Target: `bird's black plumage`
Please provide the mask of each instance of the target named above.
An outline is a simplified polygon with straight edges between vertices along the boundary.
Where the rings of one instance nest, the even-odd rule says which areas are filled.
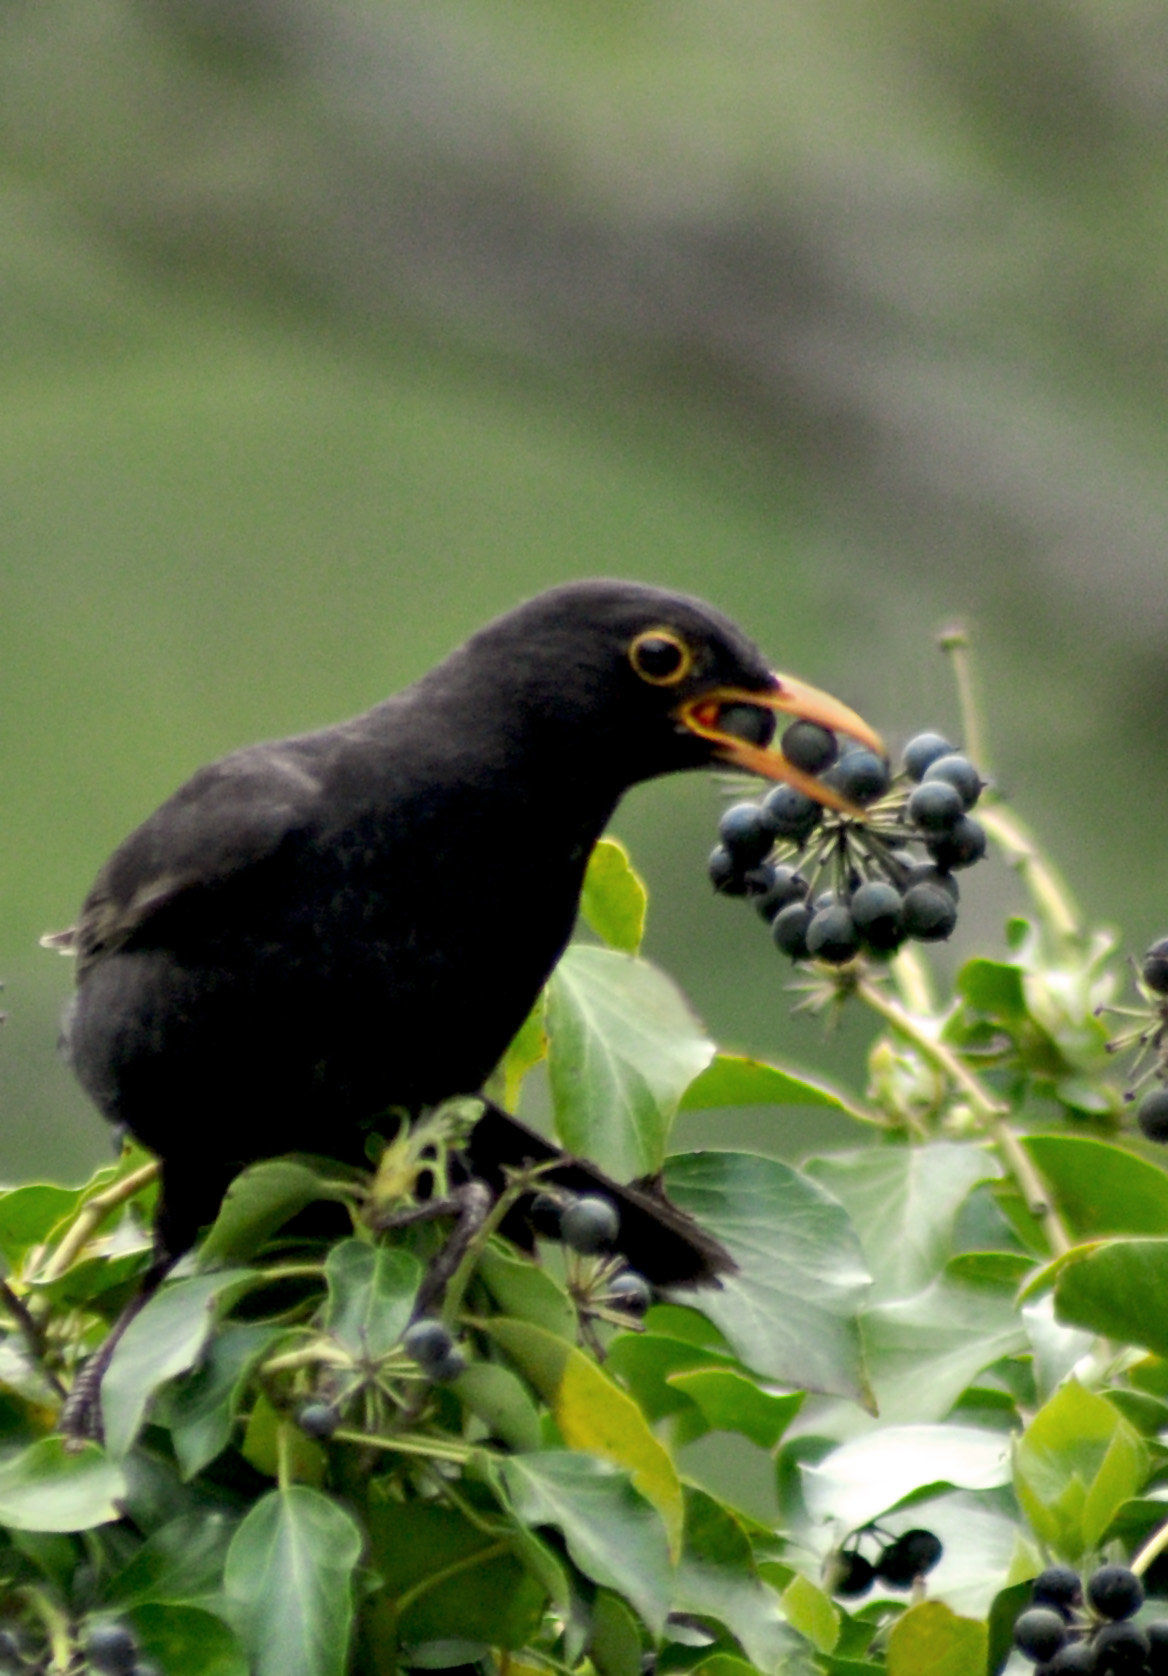
[[[773,693],[776,683],[759,651],[727,620],[697,601],[633,584],[592,582],[553,589],[488,625],[411,687],[353,720],[314,733],[242,749],[199,771],[127,838],[102,869],[67,940],[78,958],[78,988],[66,1031],[68,1052],[80,1081],[109,1120],[124,1124],[163,1164],[159,1249],[173,1257],[191,1244],[232,1174],[250,1161],[291,1151],[359,1157],[363,1132],[392,1106],[414,1109],[481,1088],[530,1008],[571,932],[588,855],[626,787],[656,775],[707,764],[725,752],[691,725],[685,707],[716,693]],[[498,1113],[479,1138],[479,1163],[509,1159]],[[671,1278],[697,1278],[718,1264],[697,1254]],[[640,635],[664,630],[643,656],[629,650]],[[674,668],[673,641],[684,651],[684,668]]]

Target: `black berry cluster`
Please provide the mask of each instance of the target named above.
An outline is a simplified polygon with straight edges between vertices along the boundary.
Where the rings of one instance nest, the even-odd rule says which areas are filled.
[[[777,785],[759,802],[738,802],[724,812],[708,867],[712,884],[722,894],[750,897],[770,925],[776,945],[790,957],[843,964],[860,952],[889,955],[908,939],[932,941],[948,938],[957,921],[958,883],[954,873],[979,861],[986,851],[986,829],[970,814],[984,785],[975,766],[938,733],[922,733],[909,741],[894,779],[887,763],[865,747],[840,753],[834,734],[816,724],[796,721],[782,736],[782,752],[794,766],[813,774],[867,812],[866,820],[825,808],[808,795],[786,784]]]
[[[854,1597],[864,1594],[878,1581],[891,1588],[910,1588],[916,1580],[935,1568],[942,1556],[942,1544],[933,1532],[922,1528],[911,1529],[892,1539],[871,1525],[855,1533],[833,1557],[831,1590],[840,1597]],[[877,1546],[875,1557],[870,1559],[861,1550],[861,1543],[870,1538]]]
[[[560,1188],[539,1193],[532,1202],[529,1214],[533,1230],[543,1238],[558,1240],[582,1256],[604,1258],[612,1249],[620,1232],[619,1210],[610,1199],[600,1194],[577,1195]],[[582,1282],[571,1287],[577,1303],[587,1313],[615,1313],[637,1319],[643,1317],[655,1299],[652,1287],[642,1275],[615,1259],[603,1263]]]
[[[436,1317],[422,1316],[415,1320],[403,1334],[402,1347],[417,1364],[424,1377],[434,1383],[448,1383],[458,1378],[466,1369],[467,1363],[445,1323]]]
[[[1109,1050],[1115,1053],[1134,1049],[1135,1057],[1131,1069],[1127,1099],[1134,1102],[1139,1095],[1136,1117],[1139,1128],[1147,1139],[1160,1144],[1168,1144],[1168,936],[1157,940],[1145,952],[1140,963],[1138,981],[1143,1004],[1140,1008],[1108,1007],[1100,1010],[1120,1014],[1137,1021],[1108,1043]]]
[[[85,1654],[89,1668],[103,1676],[161,1676],[156,1665],[141,1660],[135,1635],[127,1626],[118,1622],[109,1622],[97,1626],[90,1633],[85,1644]]]
[[[1084,1588],[1076,1571],[1060,1564],[1047,1568],[1034,1580],[1031,1602],[1014,1624],[1014,1645],[1036,1665],[1036,1676],[1164,1676],[1168,1671],[1168,1621],[1134,1622],[1145,1600],[1141,1579],[1126,1566],[1105,1563],[1088,1577]]]

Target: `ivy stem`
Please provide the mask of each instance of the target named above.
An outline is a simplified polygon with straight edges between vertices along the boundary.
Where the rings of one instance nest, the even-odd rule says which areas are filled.
[[[40,1285],[50,1284],[66,1272],[105,1218],[154,1181],[159,1173],[159,1163],[151,1161],[89,1198],[78,1213],[75,1220],[36,1279]]]
[[[969,635],[964,627],[957,625],[940,632],[939,644],[943,653],[949,657],[957,694],[964,750],[974,763],[988,772],[988,762],[979,706],[976,699],[969,646]]]
[[[994,1099],[948,1046],[931,1035],[915,1017],[865,975],[856,982],[855,993],[964,1094],[986,1134],[1000,1150],[1032,1216],[1041,1223],[1053,1253],[1059,1255],[1071,1248],[1072,1242],[1033,1163],[1016,1133],[1006,1120],[1009,1108]]]
[[[433,1589],[479,1566],[484,1565],[512,1551],[510,1540],[499,1540],[430,1574],[394,1599],[395,1615],[399,1618],[417,1600]]]
[[[334,1440],[387,1451],[413,1455],[465,1465],[475,1451],[471,1446],[435,1439],[397,1435],[384,1436],[342,1428],[332,1434]]]
[[[1142,1575],[1149,1567],[1168,1547],[1168,1519],[1158,1527],[1141,1547],[1132,1561],[1130,1568],[1137,1576]]]
[[[63,1399],[68,1393],[56,1373],[45,1365],[45,1336],[42,1326],[31,1313],[24,1301],[6,1280],[0,1279],[0,1297],[9,1309],[25,1341],[29,1354],[54,1393]]]
[[[1002,803],[987,792],[978,808],[978,818],[1006,853],[1006,859],[1019,873],[1045,924],[1059,938],[1068,942],[1078,940],[1082,934],[1080,913],[1068,888],[1057,872],[1041,853],[1024,824]]]

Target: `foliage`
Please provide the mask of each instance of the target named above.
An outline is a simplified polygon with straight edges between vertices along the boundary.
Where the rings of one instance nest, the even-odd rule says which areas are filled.
[[[1156,1306],[1168,1274],[1168,1174],[1149,1144],[1124,1132],[1122,1092],[1101,1016],[1123,982],[1111,939],[1082,927],[1064,889],[1008,809],[987,792],[985,822],[1022,879],[1031,907],[1008,926],[1009,958],[967,960],[941,996],[915,954],[803,976],[805,1008],[870,1008],[876,1023],[865,1093],[845,1096],[784,1068],[717,1053],[668,979],[639,956],[645,893],[619,844],[599,845],[582,905],[592,939],[573,945],[497,1079],[512,1100],[542,1080],[559,1136],[619,1174],[664,1173],[670,1195],[727,1245],[739,1266],[720,1289],[660,1295],[641,1322],[609,1290],[620,1259],[580,1256],[542,1240],[533,1259],[498,1232],[527,1178],[515,1181],[467,1247],[439,1307],[466,1365],[447,1381],[429,1379],[401,1342],[443,1226],[410,1217],[473,1112],[446,1109],[391,1139],[371,1183],[309,1160],[271,1160],[240,1177],[207,1241],[141,1313],[119,1346],[104,1387],[105,1446],[68,1447],[53,1431],[64,1390],[147,1264],[152,1169],[132,1150],[77,1191],[41,1183],[0,1193],[5,1335],[0,1345],[0,1607],[39,1669],[80,1670],[87,1636],[117,1620],[166,1676],[366,1676],[455,1665],[635,1676],[646,1666],[710,1676],[995,1674],[1008,1664],[1011,1626],[1043,1564],[1131,1558],[1151,1591],[1167,1531],[1168,1335]],[[792,1168],[769,1158],[714,1149],[666,1156],[675,1111],[762,1103],[836,1107],[855,1116],[864,1144]],[[836,1595],[840,1560],[924,1527],[942,1540],[941,1563],[910,1586]],[[695,1474],[691,1445],[727,1433],[774,1492],[775,1519],[753,1517]]]

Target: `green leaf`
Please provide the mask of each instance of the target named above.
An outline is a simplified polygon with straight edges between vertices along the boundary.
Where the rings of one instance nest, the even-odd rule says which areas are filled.
[[[376,1670],[386,1676],[400,1676],[399,1645],[456,1638],[512,1649],[523,1648],[540,1620],[548,1591],[520,1556],[538,1543],[536,1537],[503,1529],[498,1532],[471,1523],[456,1510],[432,1502],[410,1501],[373,1493],[368,1514],[370,1560],[383,1584],[364,1614],[367,1620],[364,1642],[372,1653]]]
[[[642,1635],[636,1619],[618,1592],[600,1588],[593,1605],[587,1650],[592,1663],[601,1676],[642,1676]]]
[[[830,1653],[839,1639],[840,1614],[829,1597],[823,1591],[797,1572],[782,1593],[781,1599],[788,1622],[821,1653]]]
[[[719,1365],[731,1367],[731,1359],[700,1345],[651,1331],[641,1333],[623,1333],[614,1338],[609,1347],[606,1369],[627,1385],[647,1419],[654,1423],[668,1415],[674,1416],[675,1427],[682,1420],[682,1434],[674,1434],[674,1442],[689,1441],[710,1429],[695,1401],[673,1382],[673,1374]]]
[[[168,1602],[164,1604],[145,1604],[137,1607],[128,1615],[143,1654],[143,1663],[148,1662],[168,1676],[251,1676],[247,1657],[237,1636],[221,1618],[204,1609]]]
[[[1070,1250],[1053,1270],[1056,1313],[1061,1321],[1129,1344],[1140,1345],[1160,1355],[1168,1355],[1168,1321],[1156,1307],[1149,1307],[1149,1301],[1166,1296],[1162,1288],[1168,1284],[1168,1238],[1151,1239],[1117,1239]]]
[[[513,1451],[530,1453],[540,1447],[540,1426],[539,1415],[526,1387],[510,1370],[497,1363],[477,1361],[470,1364],[458,1379],[456,1389],[458,1399],[468,1410],[484,1422],[491,1434]]]
[[[666,1449],[654,1436],[636,1404],[589,1358],[574,1346],[529,1323],[505,1318],[492,1318],[485,1327],[548,1404],[568,1449],[586,1451],[629,1471],[636,1489],[656,1508],[664,1523],[671,1553],[679,1552],[683,1517],[682,1491],[677,1471]]]
[[[529,1071],[546,1056],[548,1043],[545,1028],[546,998],[542,991],[531,1011],[509,1046],[503,1058],[490,1079],[486,1092],[490,1094],[509,1112],[516,1110],[522,1084]]]
[[[562,1338],[573,1339],[576,1332],[576,1312],[566,1292],[547,1271],[532,1260],[497,1241],[492,1241],[479,1260],[478,1273],[504,1314],[529,1321]]]
[[[745,1056],[719,1052],[707,1067],[694,1078],[681,1097],[679,1109],[687,1111],[758,1105],[788,1104],[848,1109],[842,1098],[827,1088],[769,1063]]]
[[[192,1603],[214,1596],[220,1592],[225,1558],[237,1522],[219,1510],[202,1510],[181,1515],[152,1533],[107,1587],[103,1599],[110,1606],[128,1607],[151,1601]]]
[[[322,1445],[310,1438],[284,1413],[278,1411],[262,1390],[252,1406],[239,1448],[244,1459],[259,1472],[270,1478],[310,1485],[318,1488],[324,1483],[326,1455]]]
[[[631,954],[637,954],[643,937],[647,904],[647,891],[642,880],[633,867],[624,845],[612,837],[604,837],[597,842],[589,859],[580,902],[582,915],[593,931],[612,948]]]
[[[308,1165],[290,1158],[274,1158],[252,1165],[236,1177],[229,1186],[215,1221],[199,1251],[202,1265],[248,1262],[281,1226],[311,1203],[324,1199],[346,1202],[352,1194],[344,1182],[329,1181]]]
[[[943,1274],[917,1296],[877,1306],[861,1317],[861,1334],[866,1364],[882,1420],[893,1424],[942,1420],[977,1374],[1001,1358],[1030,1348],[1024,1322],[1019,1318],[1013,1286],[963,1285]]]
[[[957,991],[972,1009],[995,1020],[1011,1025],[1018,1025],[1026,1021],[1027,1013],[1022,968],[1018,965],[981,958],[975,958],[965,963],[958,971],[955,982]]]
[[[669,1606],[671,1575],[669,1544],[659,1514],[634,1488],[628,1473],[591,1455],[565,1450],[508,1457],[499,1467],[517,1518],[527,1525],[551,1525],[561,1532],[573,1562],[597,1583],[619,1591],[656,1635],[661,1633]]]
[[[131,1323],[118,1345],[102,1383],[102,1408],[107,1445],[112,1455],[123,1456],[134,1441],[154,1390],[167,1380],[190,1369],[199,1358],[210,1334],[217,1308],[226,1307],[259,1281],[259,1275],[226,1270],[171,1282],[154,1295]]]
[[[976,1427],[949,1424],[881,1427],[841,1444],[817,1463],[801,1465],[805,1503],[813,1519],[832,1522],[837,1529],[852,1530],[871,1522],[906,1498],[928,1487],[945,1486],[974,1490],[990,1490],[1010,1481],[1007,1437]]]
[[[121,1517],[120,1501],[127,1491],[122,1471],[96,1444],[85,1444],[76,1449],[67,1447],[63,1438],[49,1435],[0,1463],[0,1526],[40,1532],[64,1532],[86,1530]]]
[[[250,1509],[233,1537],[226,1559],[224,1585],[251,1660],[251,1676],[344,1676],[352,1618],[352,1580],[364,1541],[359,1525],[336,1501],[309,1487],[295,1485],[271,1491]]]
[[[1073,1565],[1094,1548],[1122,1503],[1139,1492],[1147,1473],[1149,1455],[1137,1432],[1104,1397],[1088,1391],[1071,1378],[1040,1409],[1017,1442],[1013,1478],[1018,1498],[1037,1536]]]
[[[844,1204],[875,1282],[868,1303],[911,1297],[935,1279],[953,1252],[953,1229],[958,1213],[975,1184],[1001,1173],[995,1159],[980,1146],[937,1142],[919,1146],[889,1145],[809,1160],[804,1169]]]
[[[1087,1239],[1107,1234],[1161,1235],[1168,1226],[1168,1173],[1157,1165],[1122,1148],[1089,1136],[1023,1135],[1022,1142],[1047,1185],[1052,1189],[1057,1207],[1076,1239]]]
[[[670,1196],[727,1246],[739,1265],[738,1272],[723,1279],[721,1288],[693,1294],[692,1302],[718,1327],[741,1360],[758,1373],[783,1385],[868,1400],[855,1313],[870,1284],[863,1256],[845,1210],[825,1190],[785,1164],[753,1154],[709,1151],[670,1158],[665,1177]]]
[[[78,1206],[84,1189],[68,1189],[51,1184],[31,1183],[0,1193],[0,1252],[11,1268],[16,1268],[30,1246],[47,1242],[58,1225],[71,1215]]]
[[[778,1595],[758,1576],[749,1539],[740,1523],[709,1494],[692,1486],[686,1493],[686,1539],[674,1586],[673,1609],[717,1620],[735,1637],[757,1670],[776,1674],[785,1667],[795,1642],[785,1623]]]
[[[613,950],[575,944],[563,956],[548,986],[549,1075],[558,1137],[570,1150],[588,1156],[621,1180],[656,1173],[662,1165],[669,1129],[681,1096],[715,1051],[679,991],[654,965]]]
[[[324,1319],[326,1330],[354,1357],[378,1360],[397,1344],[406,1328],[423,1271],[419,1260],[408,1252],[384,1246],[374,1246],[356,1239],[348,1239],[330,1248],[325,1265],[328,1296]]]
[[[258,1324],[227,1322],[213,1335],[198,1366],[160,1392],[155,1417],[169,1429],[183,1478],[189,1481],[221,1453],[230,1440],[242,1392],[252,1367],[284,1330],[279,1327]]]
[[[985,1670],[987,1647],[987,1628],[984,1623],[958,1616],[941,1601],[925,1600],[912,1606],[894,1623],[888,1639],[887,1658],[888,1676],[978,1676]]]
[[[799,1411],[806,1395],[802,1390],[778,1395],[765,1391],[752,1380],[733,1369],[701,1367],[696,1369],[674,1372],[668,1376],[668,1384],[690,1398],[696,1404],[709,1428],[742,1434],[763,1449],[773,1449]]]

